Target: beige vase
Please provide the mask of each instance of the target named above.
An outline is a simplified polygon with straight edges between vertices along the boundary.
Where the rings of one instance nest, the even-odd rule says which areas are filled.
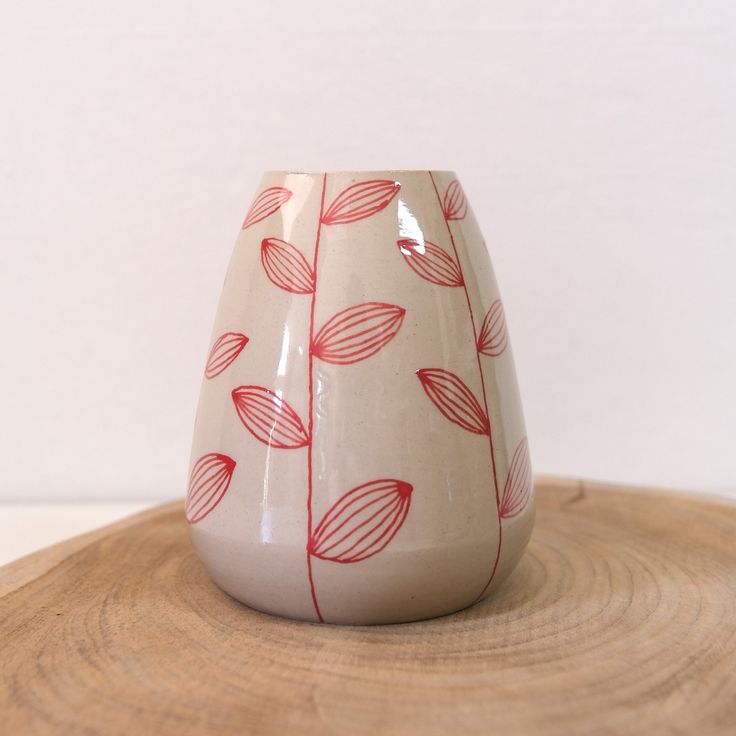
[[[374,172],[267,172],[246,216],[224,284],[204,376],[194,436],[186,509],[193,545],[216,585],[241,602],[265,612],[316,622],[370,624],[408,621],[443,615],[466,607],[488,596],[516,566],[531,535],[534,510],[529,452],[503,307],[484,240],[456,176],[445,171],[380,171]]]

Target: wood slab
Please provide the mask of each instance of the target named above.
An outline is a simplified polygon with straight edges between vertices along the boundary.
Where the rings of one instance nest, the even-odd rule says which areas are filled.
[[[593,734],[736,734],[736,505],[678,495],[550,480],[537,482],[539,513],[532,544],[519,567],[493,598],[460,613],[428,622],[371,628],[323,626],[286,621],[250,610],[224,595],[210,582],[189,544],[181,503],[167,505],[0,568],[0,734],[134,734],[212,734],[387,735],[484,734],[586,736]]]

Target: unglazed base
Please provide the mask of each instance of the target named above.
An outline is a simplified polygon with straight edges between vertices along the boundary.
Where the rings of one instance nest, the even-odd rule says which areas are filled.
[[[487,540],[459,545],[395,552],[386,549],[381,564],[389,565],[393,574],[387,577],[377,565],[367,573],[356,590],[345,589],[342,581],[337,581],[332,592],[329,585],[322,589],[319,565],[315,566],[315,583],[322,590],[333,593],[331,606],[320,606],[324,622],[347,625],[369,625],[412,622],[447,615],[466,608],[492,595],[513,570],[531,535],[534,514],[512,535],[513,542],[504,549],[491,583],[479,597],[478,584],[495,560],[497,541],[490,550]],[[228,595],[255,610],[295,620],[319,622],[313,608],[294,595],[294,586],[300,586],[299,578],[282,584],[293,577],[293,571],[304,566],[304,547],[279,545],[277,549],[220,538],[190,527],[190,537],[197,553],[214,582]],[[329,573],[324,582],[329,583]]]
[[[246,215],[223,287],[198,408],[186,509],[195,548],[215,582],[233,597],[257,609],[301,620],[353,624],[404,622],[451,613],[487,596],[518,562],[529,539],[534,513],[529,453],[504,312],[484,241],[457,178],[451,172],[386,171],[382,172],[267,173]]]
[[[378,570],[364,579],[363,586],[370,591],[370,596],[334,595],[330,605],[321,605],[321,613],[325,622],[346,625],[371,625],[412,622],[450,614],[468,607],[492,594],[509,574],[512,568],[498,570],[492,583],[480,599],[475,577],[487,568],[493,557],[484,545],[467,545],[463,548],[433,548],[412,552],[387,552],[383,562],[396,570],[411,571],[411,578],[394,575],[387,582]],[[279,549],[281,564],[263,560],[261,545],[233,545],[194,534],[192,540],[196,551],[216,585],[233,598],[253,609],[273,615],[316,623],[320,622],[313,609],[299,604],[289,586],[278,584],[278,576],[282,569],[303,564],[304,548]],[[472,575],[459,577],[454,573],[472,559],[476,562]],[[416,570],[423,570],[424,574],[416,575]],[[328,592],[330,587],[319,587]],[[319,573],[315,583],[319,585]]]

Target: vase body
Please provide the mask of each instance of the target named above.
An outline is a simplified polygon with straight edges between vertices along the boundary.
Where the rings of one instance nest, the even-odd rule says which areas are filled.
[[[299,620],[354,624],[402,622],[443,615],[466,607],[490,594],[518,563],[532,531],[534,504],[528,446],[503,308],[483,238],[455,174],[439,171],[384,171],[380,172],[267,173],[246,216],[227,272],[207,359],[195,429],[186,508],[193,546],[214,581],[227,593],[253,608]]]

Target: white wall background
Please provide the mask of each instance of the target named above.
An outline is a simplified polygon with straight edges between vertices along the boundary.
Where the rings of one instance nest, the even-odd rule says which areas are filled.
[[[0,499],[155,499],[183,494],[196,399],[214,311],[230,249],[263,168],[456,168],[487,235],[509,316],[536,471],[715,492],[736,491],[736,5],[729,0],[379,1],[184,2],[180,0],[110,2],[3,0],[0,22]]]

